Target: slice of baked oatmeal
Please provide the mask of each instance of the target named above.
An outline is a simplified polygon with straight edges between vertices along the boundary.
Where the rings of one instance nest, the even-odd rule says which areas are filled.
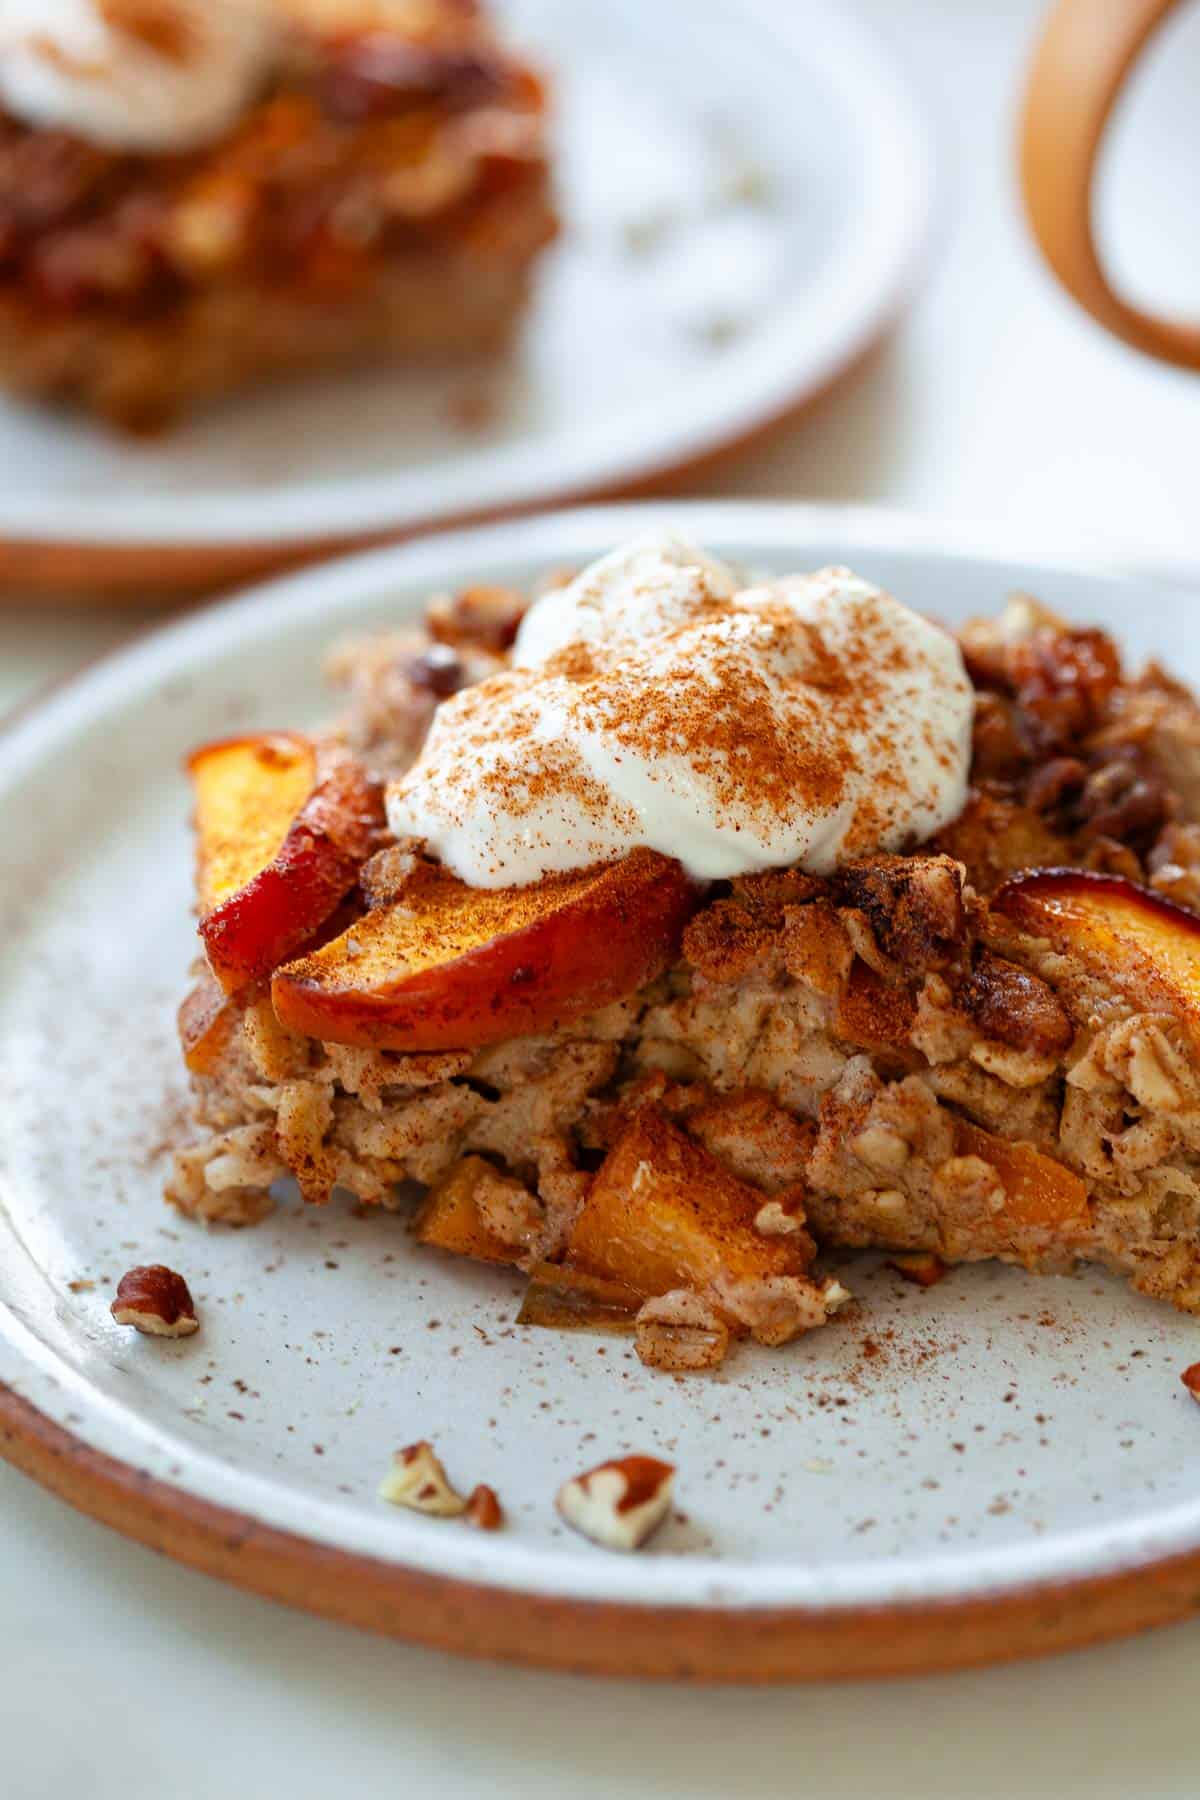
[[[24,395],[74,403],[127,430],[148,431],[229,391],[283,375],[388,359],[427,359],[495,350],[509,338],[525,304],[536,259],[557,230],[550,191],[543,85],[537,74],[503,47],[474,0],[95,0],[57,13],[50,2],[0,26],[0,382]]]
[[[351,698],[342,720],[280,786],[280,739],[236,746],[248,785],[222,809],[199,783],[201,932],[227,949],[251,916],[261,959],[247,982],[218,954],[183,1007],[180,1024],[195,1095],[195,1142],[179,1151],[168,1199],[195,1218],[248,1223],[270,1206],[270,1184],[291,1174],[311,1204],[342,1188],[367,1205],[408,1206],[400,1184],[420,1183],[419,1241],[531,1272],[529,1318],[637,1327],[639,1352],[652,1367],[711,1367],[736,1335],[778,1344],[823,1322],[849,1295],[814,1267],[819,1248],[856,1245],[1061,1271],[1082,1258],[1125,1272],[1140,1291],[1200,1312],[1200,910],[1200,708],[1157,667],[1132,676],[1104,633],[1072,627],[1024,598],[957,635],[974,698],[966,804],[929,840],[899,849],[855,851],[821,872],[782,866],[701,883],[650,849],[617,864],[622,906],[607,899],[614,869],[546,877],[531,888],[465,889],[416,842],[392,842],[371,781],[409,770],[443,701],[507,669],[523,597],[491,588],[433,601],[425,631],[337,649],[330,667]],[[562,991],[541,1015],[551,930],[588,1002],[582,1017]],[[282,859],[290,873],[264,933],[252,918]],[[359,770],[356,806],[329,802],[329,770]],[[622,935],[645,950],[640,970],[611,950]],[[297,1017],[342,1021],[337,1035],[295,1029]]]

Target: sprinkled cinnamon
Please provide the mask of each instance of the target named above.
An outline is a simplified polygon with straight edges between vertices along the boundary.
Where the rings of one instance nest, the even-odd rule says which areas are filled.
[[[971,689],[952,641],[843,569],[742,591],[712,578],[706,565],[683,565],[648,548],[596,565],[563,594],[539,601],[521,629],[515,666],[453,698],[439,711],[421,760],[391,791],[388,816],[396,833],[423,837],[468,883],[496,887],[615,858],[640,843],[681,859],[692,873],[706,878],[801,861],[823,874],[841,861],[928,835],[961,808],[969,749]],[[521,656],[530,626],[537,659]]]

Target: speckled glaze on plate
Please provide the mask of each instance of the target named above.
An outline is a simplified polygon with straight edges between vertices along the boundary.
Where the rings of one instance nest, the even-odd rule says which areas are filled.
[[[931,208],[932,155],[916,104],[881,50],[835,0],[656,0],[498,0],[506,31],[554,76],[556,173],[565,230],[540,267],[530,312],[510,356],[478,368],[390,369],[279,383],[186,420],[173,434],[147,443],[124,441],[78,417],[0,400],[0,578],[49,593],[123,589],[133,594],[238,580],[278,563],[440,524],[646,485],[702,463],[816,399],[860,360],[894,322],[914,287]]]
[[[457,1649],[598,1670],[763,1679],[921,1668],[1045,1650],[1179,1615],[1200,1603],[1200,1417],[1177,1377],[1200,1352],[1200,1326],[1097,1273],[1036,1280],[997,1265],[964,1270],[925,1292],[864,1257],[843,1272],[864,1305],[808,1339],[776,1353],[742,1346],[718,1376],[677,1381],[642,1370],[627,1340],[517,1329],[518,1280],[413,1247],[400,1218],[284,1207],[254,1231],[202,1230],[162,1208],[165,1152],[183,1117],[172,1017],[193,948],[184,750],[197,740],[237,729],[314,721],[328,705],[317,663],[331,638],[403,620],[429,590],[476,579],[515,580],[589,557],[652,522],[676,522],[720,554],[777,572],[843,560],[927,610],[955,620],[1027,587],[1072,616],[1111,627],[1134,657],[1158,650],[1183,674],[1200,677],[1200,650],[1176,590],[1128,577],[945,547],[947,537],[876,517],[768,505],[598,509],[457,534],[329,565],[191,616],[105,661],[14,723],[0,740],[3,942],[0,946],[0,1439],[7,1454],[84,1509],[205,1569],[335,1616]],[[566,1474],[631,1449],[677,1461],[679,1516],[636,1558],[597,1551],[564,1531],[551,1501]],[[389,1509],[374,1492],[394,1446],[432,1437],[460,1485],[494,1485],[511,1521],[495,1536]],[[177,1343],[141,1339],[113,1325],[107,1305],[125,1267],[164,1260],[188,1276],[203,1318],[199,1335]]]

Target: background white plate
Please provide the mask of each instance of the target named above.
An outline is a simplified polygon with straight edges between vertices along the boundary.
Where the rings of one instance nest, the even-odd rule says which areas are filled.
[[[782,1352],[741,1347],[715,1378],[675,1381],[642,1370],[627,1341],[512,1329],[520,1281],[412,1247],[398,1218],[284,1210],[254,1232],[202,1231],[161,1208],[162,1153],[181,1117],[172,1016],[193,947],[184,750],[205,735],[313,720],[327,707],[316,664],[331,636],[403,620],[430,589],[481,579],[525,581],[546,567],[586,559],[655,519],[676,520],[716,551],[779,572],[843,559],[913,603],[951,620],[992,608],[1019,586],[1075,617],[1112,627],[1134,659],[1160,651],[1181,674],[1200,678],[1200,649],[1175,592],[1147,581],[945,550],[862,514],[717,505],[599,509],[457,534],[326,566],[193,616],[101,664],[12,727],[0,743],[0,909],[6,925],[0,952],[0,1380],[81,1441],[175,1490],[331,1549],[512,1595],[653,1605],[658,1620],[681,1609],[824,1609],[830,1619],[931,1601],[967,1604],[1134,1569],[1200,1549],[1200,1422],[1177,1377],[1200,1352],[1200,1327],[1095,1273],[1036,1281],[998,1265],[959,1271],[927,1293],[861,1259],[848,1276],[863,1310]],[[606,1556],[563,1532],[551,1505],[557,1482],[586,1463],[630,1449],[657,1451],[679,1462],[679,1518],[637,1559]],[[461,1483],[492,1482],[508,1507],[512,1528],[493,1539],[387,1509],[373,1492],[393,1446],[433,1436]],[[131,1339],[107,1315],[113,1286],[127,1265],[163,1259],[186,1273],[203,1311],[203,1332],[179,1345]]]
[[[289,384],[231,402],[146,445],[125,442],[81,421],[0,400],[0,539],[106,546],[298,546],[323,538],[387,532],[644,481],[738,440],[825,388],[895,317],[912,284],[929,206],[930,151],[910,99],[872,42],[831,0],[801,0],[782,10],[755,0],[511,0],[502,8],[514,38],[553,73],[565,235],[549,255],[522,341],[504,368],[436,373],[378,372]],[[495,415],[483,429],[466,430],[453,419],[482,396]]]

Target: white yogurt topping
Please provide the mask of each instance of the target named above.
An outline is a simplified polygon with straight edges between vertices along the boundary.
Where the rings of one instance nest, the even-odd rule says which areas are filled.
[[[649,847],[678,860],[700,880],[795,864],[822,875],[849,858],[918,844],[954,818],[965,804],[974,696],[957,645],[946,632],[843,568],[741,588],[734,571],[673,536],[622,547],[532,606],[519,632],[512,667],[442,704],[418,762],[388,792],[388,821],[397,837],[416,836],[464,881],[479,887],[522,885]]]
[[[27,124],[66,131],[107,148],[152,151],[183,151],[218,137],[234,123],[266,73],[274,52],[279,27],[270,0],[0,0],[0,104]]]

